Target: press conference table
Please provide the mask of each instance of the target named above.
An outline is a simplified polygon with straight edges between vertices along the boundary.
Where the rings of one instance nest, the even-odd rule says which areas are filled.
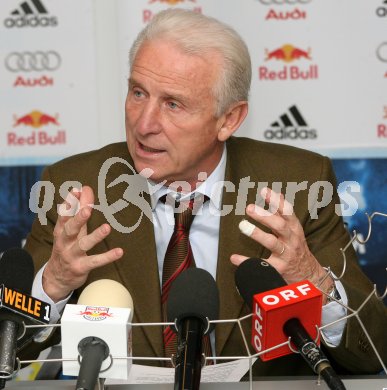
[[[290,378],[286,379],[282,378],[274,380],[259,380],[253,382],[253,390],[328,390],[327,385],[323,382],[316,384],[316,378],[304,378],[298,379]],[[33,381],[7,382],[5,390],[27,389],[32,390],[46,390],[50,389],[61,390],[74,390],[76,382],[71,380],[61,381],[54,381],[49,380],[45,381]],[[345,385],[347,390],[387,390],[387,376],[376,376],[368,377],[363,377],[347,379],[342,379]],[[105,390],[169,390],[173,389],[173,384],[142,384],[140,385],[109,385],[105,386]],[[249,382],[240,382],[238,383],[204,383],[199,387],[204,390],[249,390]]]

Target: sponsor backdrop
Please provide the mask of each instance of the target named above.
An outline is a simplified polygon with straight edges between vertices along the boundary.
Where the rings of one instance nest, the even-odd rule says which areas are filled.
[[[332,157],[339,181],[356,180],[361,184],[361,192],[356,194],[359,206],[353,217],[345,218],[350,230],[356,229],[366,238],[369,227],[365,213],[387,212],[386,194],[387,182],[387,0],[353,1],[315,0],[74,0],[0,0],[0,185],[0,251],[23,243],[34,215],[29,206],[30,188],[39,178],[44,166],[68,155],[96,148],[107,143],[124,139],[124,117],[123,113],[128,71],[128,50],[136,34],[158,11],[171,7],[187,8],[216,17],[234,26],[247,42],[252,57],[253,77],[249,118],[237,134],[262,140],[289,144],[319,152]],[[373,220],[372,238],[367,245],[356,245],[363,266],[382,291],[386,283],[386,218],[379,216]]]

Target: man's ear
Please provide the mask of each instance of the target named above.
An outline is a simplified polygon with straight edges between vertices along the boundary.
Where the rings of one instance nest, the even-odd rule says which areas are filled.
[[[221,126],[218,132],[218,140],[222,142],[226,141],[240,126],[247,115],[248,111],[248,101],[241,101],[233,104],[231,106],[221,117]]]

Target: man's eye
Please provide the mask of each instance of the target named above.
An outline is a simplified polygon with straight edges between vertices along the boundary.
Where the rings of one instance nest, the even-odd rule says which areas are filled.
[[[178,108],[178,105],[174,102],[168,102],[168,106],[172,109],[174,109]]]
[[[138,98],[142,96],[143,95],[141,91],[136,90],[135,89],[133,93],[134,95],[134,96]]]

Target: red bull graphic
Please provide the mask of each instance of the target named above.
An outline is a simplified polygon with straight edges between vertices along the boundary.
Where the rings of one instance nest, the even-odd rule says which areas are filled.
[[[377,137],[387,139],[387,125],[384,123],[379,123],[377,126]],[[383,109],[383,120],[387,120],[387,106],[384,106]]]
[[[285,66],[279,70],[273,70],[266,66],[262,66],[258,68],[259,76],[259,80],[309,80],[318,78],[318,66],[314,64],[311,64],[306,67],[294,66],[296,65],[289,66],[287,65],[295,61],[312,61],[311,49],[304,50],[291,44],[286,44],[273,50],[265,49],[265,55],[264,62],[273,61],[279,61],[285,63]]]
[[[148,0],[148,4],[152,5],[155,4],[163,4],[167,6],[171,6],[172,7],[178,5],[190,4],[195,5],[190,9],[195,12],[202,13],[202,9],[200,6],[196,6],[198,0]],[[153,10],[149,9],[144,9],[143,12],[143,23],[148,23],[152,19],[155,12]]]
[[[385,124],[379,124],[377,127],[377,137],[380,138],[386,138],[387,140],[387,125]]]
[[[100,321],[104,320],[109,317],[113,317],[113,313],[109,313],[110,308],[106,307],[88,306],[86,306],[85,310],[78,313],[81,315],[87,320],[90,321]]]
[[[194,3],[197,1],[195,0],[149,0],[149,4],[156,3],[154,2],[164,3],[170,5],[175,5],[180,3],[184,3],[185,1],[189,1]]]
[[[303,58],[311,60],[311,50],[309,47],[307,51],[298,48],[290,44],[286,44],[281,47],[272,51],[265,50],[266,56],[265,62],[272,59],[281,60],[285,62],[291,62]]]
[[[58,126],[59,126],[58,119],[58,115],[57,113],[55,117],[35,110],[30,113],[18,118],[15,115],[15,122],[13,126],[14,127],[20,126],[21,125],[30,126],[34,128],[39,128],[46,125],[51,124]]]
[[[20,129],[24,134],[19,134],[15,131],[7,132],[7,145],[10,146],[57,145],[61,145],[66,144],[66,134],[65,130],[60,129],[53,136],[52,131],[48,132],[43,130],[35,131],[44,127],[60,126],[58,115],[53,116],[37,110],[34,110],[27,114],[20,116],[14,115],[14,119],[13,128]],[[29,135],[25,135],[24,128],[32,128],[33,130]]]

